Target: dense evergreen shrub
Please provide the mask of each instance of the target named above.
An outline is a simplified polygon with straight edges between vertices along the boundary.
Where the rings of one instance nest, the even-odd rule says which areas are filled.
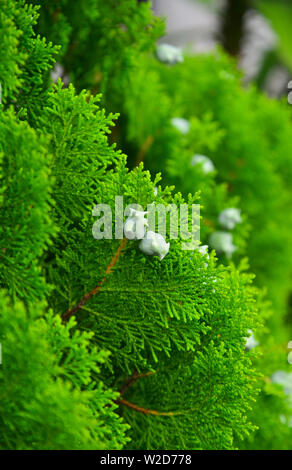
[[[286,340],[283,320],[291,272],[289,234],[289,159],[286,152],[291,131],[289,117],[281,106],[242,88],[233,66],[224,55],[188,58],[185,62],[171,67],[159,63],[154,55],[157,39],[163,32],[162,22],[153,16],[148,3],[89,0],[84,2],[41,2],[39,23],[36,8],[19,1],[4,0],[1,12],[0,34],[5,52],[0,72],[3,93],[0,114],[1,191],[0,196],[1,237],[0,242],[0,338],[4,358],[0,370],[0,448],[5,449],[182,449],[289,448],[291,440],[291,407],[282,389],[269,378],[278,369],[286,368],[285,345],[274,342],[266,324],[267,319],[277,330],[279,338]],[[124,207],[131,202],[146,208],[147,204],[202,203],[201,241],[208,243],[210,234],[219,229],[218,215],[224,208],[241,208],[242,220],[231,232],[238,248],[232,261],[209,250],[207,254],[182,250],[182,239],[171,240],[167,231],[170,250],[163,260],[143,254],[134,240],[114,239],[97,240],[92,236],[93,208],[98,203],[108,204],[115,211],[115,196],[124,196]],[[190,164],[194,154],[208,154],[215,166],[215,172],[203,173],[202,167]],[[60,79],[55,86],[51,80],[54,57],[64,67],[62,75],[73,82],[67,88]],[[190,119],[190,132],[183,136],[170,122],[175,116]],[[251,329],[261,345],[249,350],[244,346]],[[254,284],[245,259],[247,252],[260,290]],[[261,290],[267,285],[274,311]],[[277,425],[277,442],[271,438]],[[270,117],[276,113],[275,128]]]

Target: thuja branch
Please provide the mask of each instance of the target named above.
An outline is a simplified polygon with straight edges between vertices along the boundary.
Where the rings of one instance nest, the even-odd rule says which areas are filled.
[[[202,409],[203,406],[213,393],[213,389],[210,394],[211,395],[207,395],[200,405],[196,406],[189,410],[183,411],[161,411],[149,409],[143,407],[124,399],[123,395],[128,388],[135,382],[142,377],[150,376],[156,373],[158,371],[150,371],[146,373],[141,373],[139,374],[135,371],[132,376],[127,379],[124,385],[120,390],[121,398],[115,400],[116,403],[120,405],[126,406],[138,412],[149,415],[158,416],[179,416]]]
[[[126,238],[123,238],[116,252],[112,258],[106,269],[105,274],[103,278],[98,285],[94,288],[88,293],[84,295],[80,301],[72,308],[67,310],[62,316],[62,321],[66,321],[75,313],[81,308],[83,307],[88,300],[99,292],[105,281],[107,277],[107,276],[118,260],[125,245],[127,240]]]
[[[191,409],[180,411],[179,410],[175,411],[161,411],[149,409],[140,406],[128,401],[123,398],[117,399],[114,401],[118,404],[126,406],[136,411],[147,415],[160,416],[180,416],[195,412],[196,411],[202,411],[203,405],[209,400],[212,395],[213,391],[213,388],[211,392],[211,393],[206,396],[205,398],[201,403],[196,406],[191,408]]]
[[[150,415],[159,416],[175,416],[184,414],[184,412],[176,411],[172,412],[174,411],[165,412],[149,409],[147,409],[132,403],[122,398],[116,400],[116,403],[121,404],[135,410],[135,411],[146,414]]]
[[[136,166],[137,166],[142,162],[144,161],[146,155],[154,140],[153,136],[148,136],[145,140],[138,152],[136,160]]]
[[[150,372],[142,373],[137,373],[137,371],[134,371],[134,372],[131,377],[130,377],[126,380],[124,384],[120,390],[120,395],[124,395],[124,394],[128,389],[130,387],[139,379],[143,377],[146,377],[154,374],[157,372],[148,371]]]
[[[126,380],[123,386],[120,391],[121,398],[116,400],[116,403],[122,405],[126,406],[138,412],[150,415],[159,416],[174,416],[183,414],[182,412],[176,411],[163,412],[155,410],[145,408],[130,402],[122,397],[126,390],[134,384],[138,379],[152,375],[156,373],[156,371],[153,372],[151,371],[144,373],[138,373],[135,370],[131,377]]]

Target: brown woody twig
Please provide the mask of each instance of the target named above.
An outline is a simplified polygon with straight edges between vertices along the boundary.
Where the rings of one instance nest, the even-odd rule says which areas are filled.
[[[99,284],[93,289],[88,293],[84,295],[80,301],[73,308],[69,309],[63,314],[62,319],[64,321],[66,321],[88,301],[91,297],[99,292],[106,279],[107,275],[111,272],[111,270],[116,263],[119,258],[121,254],[121,252],[124,247],[126,243],[126,238],[123,238],[115,254],[112,258],[109,264],[106,269],[105,274],[105,275]]]

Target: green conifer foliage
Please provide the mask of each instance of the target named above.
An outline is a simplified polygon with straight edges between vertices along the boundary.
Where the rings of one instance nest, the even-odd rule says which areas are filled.
[[[0,337],[3,350],[3,362],[0,369],[1,402],[0,407],[0,449],[89,449],[120,448],[126,441],[124,434],[126,427],[115,412],[116,405],[112,403],[118,394],[104,387],[97,377],[108,354],[103,351],[90,347],[91,333],[71,332],[75,325],[73,319],[66,325],[62,324],[59,317],[54,317],[51,313],[43,315],[45,305],[36,303],[27,310],[19,300],[12,305],[3,291],[1,291]]]
[[[54,230],[49,214],[51,200],[48,163],[51,158],[47,150],[48,140],[43,136],[37,136],[36,132],[25,122],[19,120],[11,108],[5,112],[0,109],[0,130],[1,176],[1,190],[0,213],[1,220],[0,235],[0,255],[1,259],[0,272],[1,285],[6,287],[11,295],[27,300],[43,298],[48,289],[45,283],[38,261],[47,247]]]
[[[12,12],[13,8],[12,1],[7,0],[2,2],[0,16],[0,23],[1,63],[0,67],[1,79],[1,97],[2,103],[8,96],[12,96],[20,86],[20,82],[19,77],[20,71],[19,67],[24,63],[25,57],[24,52],[20,53],[18,49],[19,40],[18,39],[21,34],[21,32],[15,24]]]
[[[243,410],[248,409],[256,388],[252,384],[253,369],[244,349],[244,336],[253,323],[257,324],[256,314],[248,285],[249,277],[217,268],[213,261],[207,269],[202,256],[198,253],[190,257],[190,253],[181,251],[180,243],[172,240],[170,253],[164,262],[146,257],[138,250],[135,242],[120,240],[94,240],[91,231],[94,220],[91,214],[94,203],[106,203],[113,207],[116,194],[124,197],[124,205],[135,202],[145,208],[147,203],[153,203],[155,182],[151,182],[149,173],[143,171],[141,166],[130,172],[126,169],[123,156],[108,146],[104,133],[111,122],[92,100],[88,102],[85,94],[75,95],[73,87],[62,89],[60,83],[55,93],[51,93],[48,107],[44,109],[38,128],[52,136],[50,149],[54,163],[52,169],[57,210],[54,214],[59,234],[55,244],[49,250],[44,266],[48,271],[48,279],[55,287],[50,296],[50,304],[56,313],[62,315],[65,320],[75,314],[80,328],[95,332],[94,341],[98,346],[111,352],[108,362],[108,386],[122,390],[132,374],[142,374],[141,383],[144,375],[155,374],[155,380],[147,378],[144,388],[160,379],[161,394],[146,389],[142,394],[133,386],[135,401],[129,404],[123,393],[119,402],[122,410],[129,407],[131,412],[125,412],[125,419],[132,426],[142,413],[143,429],[154,437],[145,440],[134,431],[131,435],[131,447],[169,448],[182,446],[183,426],[194,427],[189,440],[183,446],[201,448],[230,448],[234,435],[245,435],[249,428]],[[214,376],[214,393],[207,401],[197,426],[206,421],[206,430],[210,423],[212,403],[214,399],[213,413],[223,417],[225,406],[218,406],[225,396],[232,418],[224,418],[225,435],[218,424],[207,440],[199,437],[192,411],[202,407],[206,399],[206,391],[203,386],[205,374]],[[171,198],[169,189],[158,192],[155,201],[159,203],[184,202],[180,195]],[[145,415],[154,410],[162,419],[157,420],[158,434],[149,431],[155,421],[143,419]],[[168,369],[173,370],[173,363],[180,364],[183,380],[169,376]],[[235,373],[230,355],[236,357],[237,379],[231,388],[228,379]],[[195,375],[200,386],[190,393]],[[75,307],[85,298],[83,309]],[[159,441],[158,436],[163,426],[165,430]],[[216,389],[219,376],[223,383]],[[144,411],[134,410],[133,406],[141,407]],[[176,394],[184,398],[179,403]],[[106,171],[106,166],[111,164],[112,168]],[[95,294],[85,297],[95,289]]]
[[[120,2],[113,0],[87,0],[80,2],[74,2],[67,0],[53,0],[48,3],[44,0],[36,1],[31,2],[41,6],[40,19],[38,26],[38,31],[55,44],[61,44],[62,48],[58,60],[60,60],[70,78],[79,91],[84,88],[102,91],[106,101],[110,98],[111,111],[119,112],[115,102],[115,96],[123,86],[127,86],[128,74],[142,51],[154,49],[156,40],[162,35],[164,28],[163,22],[152,14],[148,3],[138,4],[137,0],[124,0]]]
[[[267,286],[275,309],[283,314],[287,311],[287,300],[290,293],[291,266],[290,215],[288,208],[291,203],[290,188],[286,185],[292,168],[289,159],[291,143],[291,116],[287,104],[279,103],[262,96],[254,89],[242,90],[239,74],[232,63],[225,55],[218,52],[216,54],[186,58],[184,63],[167,70],[154,60],[153,65],[160,75],[165,90],[172,98],[173,111],[189,119],[194,116],[202,121],[207,112],[212,115],[213,126],[217,126],[221,133],[221,138],[215,143],[211,133],[212,148],[206,139],[202,150],[199,138],[199,152],[205,152],[212,160],[216,168],[219,182],[227,182],[230,194],[240,196],[242,211],[248,215],[252,230],[247,246],[247,251],[252,269],[256,273],[258,285]]]
[[[239,249],[234,253],[237,260],[246,251],[260,287],[268,287],[268,293],[275,309],[284,317],[287,312],[290,289],[291,270],[290,215],[288,208],[291,203],[290,189],[288,182],[292,166],[289,160],[291,141],[291,127],[289,110],[285,104],[276,102],[261,95],[254,89],[242,90],[239,73],[235,68],[231,60],[219,51],[213,54],[185,58],[184,63],[171,66],[159,63],[156,58],[143,54],[130,74],[129,87],[120,91],[120,145],[129,155],[129,162],[133,165],[142,160],[147,168],[154,172],[163,170],[164,183],[175,185],[184,195],[201,189],[202,212],[206,218],[202,231],[202,241],[207,244],[210,233],[219,229],[218,216],[221,210],[228,207],[238,207],[242,210],[244,223],[237,226],[233,235]],[[193,154],[207,155],[213,162],[215,169],[214,173],[205,175],[196,167],[192,165]],[[170,119],[181,116],[190,121],[190,131],[185,135],[174,129]],[[278,331],[279,338],[284,336],[276,320],[271,326]]]
[[[34,28],[38,17],[37,8],[29,4],[22,0],[15,2],[11,0],[3,0],[1,7],[1,56],[0,75],[2,94],[2,103],[6,104],[12,103],[16,104],[16,109],[26,106],[28,106],[31,114],[29,118],[33,118],[35,107],[43,103],[45,99],[45,93],[47,88],[48,72],[54,62],[53,55],[57,53],[59,47],[46,42],[45,38],[41,38],[35,35]]]
[[[0,78],[4,92],[0,115],[1,186],[0,193],[1,236],[0,297],[0,337],[4,361],[0,368],[0,448],[7,449],[201,449],[265,448],[270,445],[273,429],[279,422],[278,446],[289,447],[291,409],[279,386],[271,383],[270,376],[278,368],[282,368],[285,351],[273,351],[275,345],[263,323],[272,314],[262,292],[255,287],[244,258],[247,236],[254,244],[247,250],[256,268],[261,233],[267,233],[269,247],[279,246],[279,256],[288,257],[282,272],[289,273],[289,246],[280,251],[279,239],[259,206],[260,197],[268,191],[265,211],[269,201],[280,213],[274,222],[283,222],[283,212],[288,203],[288,178],[281,175],[287,162],[284,142],[291,130],[283,113],[276,124],[285,123],[283,134],[273,134],[268,117],[261,122],[264,129],[261,140],[244,132],[254,126],[260,111],[250,111],[253,92],[242,91],[236,78],[229,80],[222,74],[222,97],[210,89],[211,71],[231,67],[227,59],[201,58],[193,58],[175,67],[161,66],[153,56],[156,41],[162,30],[162,22],[154,17],[148,3],[89,0],[84,2],[41,2],[40,21],[36,27],[36,9],[19,0],[12,9],[12,2],[6,0],[1,17],[0,35],[10,40]],[[145,211],[148,204],[176,205],[203,202],[202,239],[206,240],[217,227],[219,211],[228,207],[242,207],[243,221],[234,231],[234,239],[238,247],[236,265],[223,259],[218,263],[214,252],[208,255],[182,249],[182,237],[172,240],[167,226],[166,241],[170,243],[169,253],[163,260],[141,253],[138,242],[115,237],[115,196],[124,196],[124,205],[139,204]],[[94,207],[101,203],[112,207],[113,236],[98,240],[93,237]],[[73,83],[66,88],[60,79],[55,86],[50,83],[49,74],[55,54]],[[194,153],[205,153],[213,159],[217,171],[207,175],[189,163]],[[190,133],[184,137],[171,125],[171,118],[182,115],[191,121]],[[238,152],[244,150],[249,169],[232,176],[237,164]],[[251,350],[244,348],[249,329],[255,333],[261,345]],[[277,285],[266,272],[266,256],[263,260],[261,286],[266,274],[272,298]],[[284,158],[276,164],[269,150],[273,141]],[[234,90],[239,101],[234,108],[223,100]],[[244,134],[228,121],[228,110],[238,118]],[[198,89],[190,94],[192,76],[197,77]],[[285,283],[279,304],[283,305],[288,289]],[[258,171],[261,188],[256,188],[255,176]],[[287,225],[282,223],[283,236],[288,238]],[[274,105],[267,104],[267,116],[272,112]],[[264,160],[254,160],[256,150]],[[281,318],[273,321],[282,330]],[[48,39],[34,35],[35,29]],[[117,147],[129,153],[128,159]]]

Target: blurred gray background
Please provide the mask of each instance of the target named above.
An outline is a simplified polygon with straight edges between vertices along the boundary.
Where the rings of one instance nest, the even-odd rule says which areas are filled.
[[[291,76],[286,66],[274,59],[273,54],[278,45],[278,38],[269,21],[257,10],[251,7],[247,0],[219,0],[207,0],[203,1],[195,0],[153,0],[152,4],[156,15],[166,17],[167,31],[166,35],[160,42],[166,42],[177,46],[190,48],[194,52],[208,52],[220,43],[224,45],[224,26],[226,29],[226,10],[229,4],[240,9],[240,2],[245,7],[239,24],[234,26],[236,36],[236,28],[241,29],[238,45],[224,47],[238,59],[238,65],[244,72],[244,80],[247,84],[250,80],[258,81],[262,88],[271,96],[278,97],[285,92]],[[272,60],[272,65],[267,69],[266,63]]]

